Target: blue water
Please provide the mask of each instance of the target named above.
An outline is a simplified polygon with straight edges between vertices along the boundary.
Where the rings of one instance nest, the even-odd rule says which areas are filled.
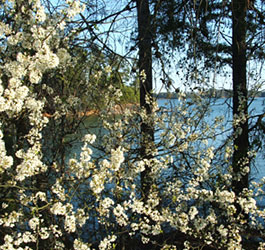
[[[214,146],[218,148],[218,143],[222,144],[221,143],[226,140],[231,135],[232,131],[232,98],[221,98],[217,99],[212,99],[210,102],[210,112],[206,115],[205,120],[209,125],[212,124],[215,118],[222,116],[224,119],[223,123],[224,125],[225,132],[217,131],[221,133],[217,137],[217,138],[214,142]],[[261,148],[257,153],[256,159],[252,162],[251,175],[251,180],[259,181],[261,179],[265,176],[265,149]],[[249,110],[248,108],[250,118],[249,121],[249,128],[258,120],[255,116],[261,114],[265,112],[265,97],[260,97],[256,98],[249,102]],[[167,108],[173,107],[178,105],[178,100],[174,99],[170,100],[166,99],[158,99],[158,105]]]
[[[232,132],[232,106],[231,99],[215,99],[211,104],[211,110],[205,118],[207,123],[212,124],[215,118],[219,116],[224,116],[224,121],[225,131],[216,137],[218,138],[213,142],[215,147],[216,147],[220,144],[230,136]],[[258,181],[265,176],[264,160],[263,156],[264,152],[264,149],[261,149],[258,153],[254,163],[255,163],[256,168],[252,168],[251,177]],[[84,127],[81,131],[81,134],[92,133],[96,134],[102,132],[97,117],[93,116],[88,118]],[[263,113],[265,98],[255,98],[251,104],[249,110],[250,116],[252,116]],[[157,101],[159,106],[169,110],[175,107],[179,104],[177,100],[169,100],[161,99]],[[85,232],[96,232],[99,228],[99,224],[95,216],[90,216],[91,220],[87,223]],[[76,155],[77,157],[80,153],[83,142],[77,142],[72,149],[72,156]],[[265,206],[265,199],[257,200],[259,206]],[[161,188],[163,188],[163,182],[167,177],[161,176]],[[84,191],[85,196],[87,191],[86,185],[88,184],[84,184],[84,188],[80,188]],[[94,152],[98,156],[100,156],[100,152],[93,148]],[[255,123],[255,118],[253,121],[251,118],[250,123]],[[167,172],[168,177],[172,178],[171,174]],[[97,143],[100,144],[100,139],[98,139]],[[108,188],[111,190],[112,185]],[[106,157],[105,155],[102,156]],[[159,135],[156,136],[159,137]],[[100,138],[100,136],[97,137]]]
[[[217,137],[213,142],[214,146],[216,147],[224,141],[231,136],[232,130],[232,99],[219,98],[221,99],[212,99],[210,106],[210,112],[205,116],[205,120],[210,126],[216,117],[223,116],[224,120],[223,122],[225,131],[217,131],[221,133]],[[264,149],[260,149],[257,154],[256,158],[252,165],[251,172],[251,179],[258,181],[265,176],[265,172],[264,159],[265,151]],[[102,133],[102,130],[97,126],[100,126],[95,115],[87,118],[87,120],[85,125],[81,132],[82,134],[91,133],[96,133],[94,134]],[[250,117],[263,113],[265,109],[265,98],[255,98],[250,104],[249,109],[249,113]],[[158,99],[158,103],[159,107],[163,107],[164,109],[171,110],[179,104],[179,101],[175,99],[167,100],[169,99]],[[79,156],[83,142],[76,142],[72,148],[72,152],[69,157]],[[93,151],[95,155],[100,156],[101,153],[94,147]],[[251,124],[254,124],[257,118],[251,118],[249,121],[251,128]],[[161,134],[161,131],[157,132]],[[211,143],[210,139],[208,143]],[[159,134],[156,135],[159,137]]]
[[[219,99],[215,101],[217,102],[212,106],[212,112],[211,116],[214,117],[219,115],[223,115],[225,119],[226,122],[227,120],[226,128],[232,130],[232,99]],[[252,100],[254,101],[249,102],[249,110],[248,108],[250,120],[249,121],[249,128],[250,128],[256,123],[257,119],[255,116],[261,114],[265,111],[265,98],[256,98]],[[257,153],[257,156],[255,160],[252,164],[251,173],[251,179],[255,180],[259,180],[265,176],[264,159],[264,149],[261,148]],[[223,137],[227,136],[227,134],[230,135],[230,131],[228,133],[223,135]],[[252,143],[251,138],[250,139],[250,143]]]

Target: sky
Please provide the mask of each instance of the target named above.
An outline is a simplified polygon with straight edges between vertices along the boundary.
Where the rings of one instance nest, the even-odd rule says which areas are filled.
[[[134,45],[131,41],[132,36],[136,38],[136,33],[135,35],[137,25],[136,20],[136,10],[128,11],[123,14],[119,15],[113,24],[110,19],[103,25],[98,28],[103,33],[107,31],[111,31],[108,35],[108,44],[114,51],[123,56],[127,55],[128,49]],[[204,86],[209,85],[209,87],[214,87],[218,89],[222,88],[231,89],[232,87],[232,71],[230,67],[225,67],[227,68],[223,71],[227,71],[226,76],[212,72],[209,77],[203,84]],[[248,63],[248,70],[249,74],[254,74],[252,73],[259,72],[256,76],[251,79],[248,75],[248,82],[253,85],[257,83],[257,82],[261,84],[264,91],[265,87],[265,72],[264,68],[262,64],[258,64],[254,61]],[[186,73],[178,69],[177,66],[172,63],[173,67],[167,69],[170,77],[173,83],[176,88],[185,89],[184,82],[185,77]],[[153,66],[153,82],[156,93],[161,90],[164,91],[163,85],[160,79],[161,75],[160,67],[158,65],[156,61],[154,61]],[[102,1],[102,3],[106,4],[106,10],[112,13],[125,7],[128,1],[124,0],[111,0],[109,1]],[[128,56],[137,57],[137,51],[135,51]],[[199,73],[205,74],[203,67],[201,68]],[[230,36],[231,36],[231,31],[224,31]],[[261,66],[264,69],[260,70]],[[194,84],[191,86],[195,86]]]
[[[137,24],[137,17],[136,9],[125,12],[116,17],[113,23],[114,17],[108,19],[101,25],[97,25],[95,30],[98,34],[103,43],[107,43],[110,48],[118,54],[129,58],[126,62],[132,62],[130,58],[137,58],[137,49],[127,54],[131,47],[136,43],[131,41],[131,37],[136,38],[137,36],[136,32]],[[128,0],[92,0],[88,2],[92,6],[87,5],[89,9],[95,11],[98,17],[104,17],[108,13],[114,13],[124,8],[127,4]],[[219,89],[221,88],[232,89],[232,76],[231,69],[227,68],[228,73],[226,77],[213,72],[209,75],[209,79],[201,84],[205,86],[207,85]],[[172,62],[173,68],[165,67],[175,87],[186,91],[185,83],[186,73],[184,70],[179,70],[176,63],[174,63],[172,58]],[[160,68],[157,61],[153,61],[153,83],[155,92],[165,91],[161,79],[162,76]],[[265,73],[264,68],[259,72],[260,74],[255,77],[257,82],[262,83],[262,89],[265,89]],[[261,64],[257,65],[254,61],[248,65],[248,72],[251,73],[255,72]],[[205,75],[204,69],[200,68],[200,73]],[[176,53],[177,57],[181,57],[182,55]],[[252,84],[256,81],[249,80]],[[91,21],[94,16],[90,16]],[[194,88],[195,84],[192,85]],[[51,0],[55,2],[56,0]]]

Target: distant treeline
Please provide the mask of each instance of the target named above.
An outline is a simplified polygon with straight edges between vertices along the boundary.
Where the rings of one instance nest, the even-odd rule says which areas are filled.
[[[203,91],[203,95],[207,97],[218,98],[228,98],[232,97],[233,93],[232,90],[226,89],[219,90],[217,89],[211,89]],[[177,99],[178,97],[178,92],[163,92],[159,93],[155,93],[154,96],[155,98],[162,99]],[[265,97],[265,91],[250,91],[249,94],[250,96],[257,97]],[[186,96],[188,97],[194,94],[194,92],[186,92]]]

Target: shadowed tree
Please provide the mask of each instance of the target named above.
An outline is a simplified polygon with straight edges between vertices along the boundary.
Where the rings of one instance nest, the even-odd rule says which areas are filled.
[[[151,23],[151,19],[149,5],[149,0],[136,0],[137,8],[138,32],[138,39],[139,55],[138,64],[140,76],[140,105],[142,109],[146,112],[147,116],[152,113],[151,106],[147,99],[152,97],[151,92],[153,88],[152,83],[152,42]],[[154,139],[154,130],[153,125],[143,120],[141,122],[141,154],[142,158],[150,159],[152,156],[152,146]],[[142,194],[145,200],[147,195],[150,188],[150,180],[148,177],[150,170],[147,165],[145,171],[142,172],[141,176]]]
[[[248,5],[246,0],[234,0],[232,3],[232,37],[232,54],[233,86],[233,115],[234,119],[233,123],[234,135],[233,173],[234,175],[232,185],[233,191],[237,194],[243,191],[243,189],[248,187],[248,174],[244,169],[249,169],[250,164],[248,155],[249,145],[248,122],[248,100],[246,62],[246,17]]]

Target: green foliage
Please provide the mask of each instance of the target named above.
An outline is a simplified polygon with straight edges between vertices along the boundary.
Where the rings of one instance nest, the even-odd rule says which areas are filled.
[[[204,67],[204,75],[207,69],[218,71],[232,65],[232,36],[231,32],[232,26],[232,19],[231,4],[222,0],[212,1],[202,0],[204,1],[193,1],[171,0],[168,1],[161,1],[157,4],[156,2],[152,3],[158,8],[154,22],[156,30],[156,38],[157,44],[163,44],[159,48],[163,55],[163,60],[168,59],[170,64],[172,61],[172,55],[175,56],[174,51],[181,51],[182,53],[179,63],[180,67],[194,68],[197,65],[189,64],[188,59],[194,59],[193,63],[197,62],[203,63]],[[260,0],[252,3],[248,8],[246,20],[247,24],[247,28],[246,51],[248,60],[261,60],[264,56],[264,44],[262,35],[264,28],[264,2]],[[164,43],[160,43],[161,39]]]
[[[123,94],[121,98],[121,102],[124,103],[139,103],[139,90],[134,88],[130,86],[123,85],[121,88],[122,94]]]

